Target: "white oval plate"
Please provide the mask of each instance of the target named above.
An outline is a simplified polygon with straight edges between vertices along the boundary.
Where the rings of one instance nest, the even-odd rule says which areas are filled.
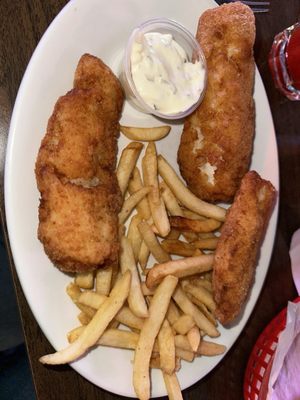
[[[66,333],[79,324],[76,317],[78,311],[66,295],[65,288],[71,278],[53,267],[37,238],[39,194],[36,185],[34,173],[35,159],[50,116],[57,98],[71,89],[75,69],[81,54],[88,52],[101,58],[118,74],[120,60],[129,34],[136,25],[152,17],[167,17],[178,21],[195,33],[199,15],[206,9],[217,5],[211,0],[154,0],[143,2],[139,0],[109,0],[72,0],[60,13],[47,30],[35,51],[24,76],[15,104],[8,141],[5,175],[5,201],[8,231],[16,269],[25,295],[31,309],[42,330],[55,349],[61,349],[67,345]],[[132,385],[132,352],[108,348],[97,348],[71,366],[91,382],[109,391],[122,395],[136,397]],[[257,116],[256,123],[257,127],[252,168],[268,179],[278,188],[278,163],[276,142],[272,119],[266,94],[258,71],[256,75],[255,94]],[[242,331],[260,293],[269,264],[276,229],[277,206],[271,219],[261,253],[254,286],[241,319],[229,329],[220,328],[221,336],[218,341],[230,348]],[[178,375],[182,389],[186,388],[202,378],[222,360],[222,356],[208,358],[198,358],[192,363],[183,363]],[[176,156],[182,125],[174,124],[170,135],[158,144],[158,149],[173,165],[177,171]],[[121,123],[147,126],[161,123],[151,116],[139,113],[126,104]],[[152,397],[166,395],[160,371],[154,371],[152,375],[153,382]],[[119,151],[128,142],[121,136],[119,143]]]

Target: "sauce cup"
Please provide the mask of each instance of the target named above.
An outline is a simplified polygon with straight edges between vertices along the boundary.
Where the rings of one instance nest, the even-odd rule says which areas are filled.
[[[127,100],[137,109],[145,113],[152,114],[157,117],[164,119],[172,120],[181,119],[192,113],[199,105],[203,99],[205,93],[207,77],[207,70],[205,57],[199,44],[191,33],[184,27],[180,24],[172,20],[163,18],[157,18],[146,21],[134,29],[128,41],[122,62],[120,78],[122,84],[125,91]],[[157,32],[163,34],[171,34],[173,38],[183,49],[186,53],[188,60],[186,61],[194,63],[198,61],[201,64],[204,71],[203,80],[203,88],[198,97],[192,105],[181,111],[174,113],[161,112],[155,109],[145,101],[136,88],[133,79],[131,71],[131,56],[133,44],[143,35],[151,32]]]

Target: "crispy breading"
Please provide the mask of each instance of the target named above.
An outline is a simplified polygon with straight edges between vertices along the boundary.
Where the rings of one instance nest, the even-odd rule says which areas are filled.
[[[212,280],[214,296],[217,307],[215,314],[222,324],[227,324],[233,321],[239,314],[246,300],[254,279],[255,272],[261,246],[272,209],[275,203],[276,193],[275,189],[271,183],[263,179],[254,171],[250,171],[243,177],[240,188],[236,194],[234,201],[227,214],[216,249]]]
[[[74,88],[87,89],[95,88],[102,97],[102,105],[104,113],[108,116],[108,123],[118,121],[122,110],[124,98],[122,86],[117,78],[114,75],[111,70],[101,59],[89,54],[85,54],[81,56],[76,69],[74,80]]]
[[[87,89],[93,88],[101,97],[101,103],[104,115],[105,115],[105,131],[106,135],[105,146],[100,147],[102,148],[99,158],[102,167],[111,167],[115,168],[116,164],[115,150],[117,145],[117,140],[119,136],[119,120],[123,106],[124,98],[123,90],[119,81],[113,74],[109,67],[98,58],[88,54],[84,54],[80,59],[75,72],[74,84],[74,88]]]
[[[101,150],[105,136],[105,130],[104,115],[102,111],[101,102],[94,90],[85,90],[73,89],[64,96],[60,97],[56,103],[53,113],[48,122],[47,132],[42,141],[37,162],[37,171],[46,164],[53,167],[58,174],[70,180],[82,178],[89,180],[98,174],[100,158],[97,153]]]
[[[115,173],[117,151],[118,123],[124,98],[119,81],[102,61],[92,56],[84,55],[79,62],[77,69],[81,67],[81,83],[77,87],[58,99],[48,123],[47,130],[40,147],[35,169],[38,188],[41,194],[39,213],[38,237],[42,241],[46,253],[56,266],[65,271],[76,272],[93,270],[116,261],[119,247],[118,232],[118,215],[122,200]],[[109,100],[104,100],[110,86],[112,95]],[[82,68],[82,63],[87,59],[92,60]],[[92,71],[93,80],[90,79],[90,67]],[[102,81],[105,74],[105,85]]]
[[[200,18],[196,37],[202,48],[206,57],[208,72],[207,88],[203,102],[193,114],[186,119],[178,152],[178,161],[181,173],[191,190],[202,199],[209,201],[231,201],[237,189],[244,174],[248,171],[251,159],[255,126],[254,105],[253,97],[254,69],[253,46],[255,38],[255,21],[253,13],[250,8],[240,3],[230,3],[204,12]]]
[[[65,271],[86,271],[96,269],[104,262],[111,264],[115,259],[119,247],[117,226],[118,222],[117,215],[118,208],[115,203],[115,195],[104,184],[93,187],[85,187],[62,180],[50,167],[41,168],[39,179],[42,183],[40,187],[42,198],[39,209],[39,216],[40,222],[38,232],[39,239],[43,242],[45,251],[54,264]]]

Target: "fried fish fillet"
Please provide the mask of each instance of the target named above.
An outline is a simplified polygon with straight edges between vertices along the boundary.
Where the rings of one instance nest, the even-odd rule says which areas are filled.
[[[181,173],[191,190],[199,197],[208,201],[231,201],[237,189],[244,174],[248,171],[251,158],[255,125],[253,93],[254,77],[254,69],[253,46],[255,38],[255,21],[253,13],[249,7],[239,3],[230,3],[204,12],[199,20],[196,37],[202,48],[206,57],[208,72],[207,90],[203,101],[193,114],[186,119],[178,152],[178,161]]]
[[[55,105],[53,113],[48,122],[47,131],[42,141],[37,158],[35,171],[38,188],[41,194],[39,210],[39,219],[38,236],[44,246],[45,251],[54,264],[62,270],[70,272],[80,272],[94,270],[105,264],[110,264],[117,259],[119,247],[118,234],[118,215],[122,200],[115,173],[117,151],[118,123],[124,98],[119,81],[102,61],[92,56],[84,55],[79,62],[77,70],[87,58],[92,61],[81,72],[81,83],[65,95],[59,98]],[[109,100],[105,99],[110,86],[112,95]],[[90,72],[94,77],[90,81]]]
[[[94,88],[101,97],[101,105],[103,110],[106,136],[105,146],[101,146],[101,152],[99,159],[102,167],[115,169],[116,163],[116,153],[117,141],[119,134],[119,119],[121,115],[124,99],[123,90],[119,81],[113,74],[109,67],[100,59],[89,54],[84,54],[80,59],[75,72],[74,84],[74,88],[83,89],[87,89]]]
[[[61,179],[51,168],[45,167],[40,172],[40,176],[42,199],[39,211],[40,224],[39,229],[39,238],[43,242],[45,250],[51,260],[62,270],[76,272],[92,270],[100,266],[103,262],[110,263],[115,259],[119,247],[118,242],[116,213],[119,209],[115,204],[115,194],[105,185],[100,185],[89,187],[74,184],[69,181]]]
[[[244,304],[250,290],[253,281],[260,248],[275,200],[276,194],[275,189],[271,183],[263,179],[254,171],[250,171],[243,177],[240,188],[237,192],[233,203],[227,214],[216,249],[212,280],[214,296],[217,306],[215,313],[216,316],[222,324],[227,324],[233,321],[239,314]]]
[[[79,61],[75,72],[74,83],[74,88],[85,89],[90,89],[92,88],[98,91],[102,98],[102,105],[103,111],[107,117],[107,122],[110,124],[116,125],[120,117],[124,101],[123,90],[119,81],[114,75],[109,67],[100,59],[90,54],[84,54]]]

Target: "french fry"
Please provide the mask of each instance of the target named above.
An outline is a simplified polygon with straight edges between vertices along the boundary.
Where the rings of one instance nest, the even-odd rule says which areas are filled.
[[[146,149],[145,154],[142,160],[143,179],[146,186],[151,186],[152,190],[149,192],[148,197],[151,213],[154,223],[160,235],[164,237],[168,234],[170,230],[170,226],[168,217],[165,205],[160,195],[159,187],[158,183],[157,166],[157,157],[156,148],[154,142],[149,142]]]
[[[199,256],[203,254],[203,253],[200,249],[196,249],[193,255],[195,258],[195,256]]]
[[[166,239],[172,240],[176,240],[180,238],[181,232],[177,230],[173,229],[171,229],[169,233],[165,238]]]
[[[143,271],[144,271],[147,265],[150,253],[150,251],[145,241],[142,241],[140,248],[139,254],[138,257],[138,261]]]
[[[168,321],[165,319],[158,334],[158,341],[160,360],[160,367],[162,371],[168,374],[172,374],[175,370],[175,342],[173,333]]]
[[[165,236],[165,239],[178,240],[181,234],[181,232],[180,231],[173,229],[172,228],[167,236]],[[161,236],[160,235],[158,231],[154,225],[153,226],[153,223],[151,227],[153,231],[157,236]]]
[[[94,318],[93,317],[96,313],[96,312],[93,308],[80,303],[78,300],[75,304],[79,309],[80,310],[90,318]],[[83,315],[82,318],[84,318]]]
[[[188,297],[200,310],[206,317],[210,322],[216,326],[217,326],[217,322],[215,317],[214,316],[203,303],[196,298],[192,295],[190,293],[186,292],[186,293]]]
[[[86,325],[91,321],[92,317],[85,313],[86,312],[81,311],[78,315],[77,317],[79,321],[82,325]]]
[[[204,278],[204,277],[200,275],[197,275],[190,277],[183,280],[182,281],[185,285],[185,280],[187,283],[191,283],[193,285],[198,287],[199,286],[203,287],[207,290],[211,292],[212,292],[212,284],[210,280]]]
[[[215,250],[217,246],[218,240],[219,240],[218,237],[213,237],[215,238],[206,238],[198,239],[192,242],[192,245],[196,248],[208,250]]]
[[[172,260],[162,264],[157,264],[152,267],[149,271],[147,275],[146,282],[147,287],[152,288],[156,286],[165,276],[169,275],[173,275],[179,277],[179,278],[188,276],[193,275],[197,273],[204,272],[212,269],[214,259],[214,255],[201,255],[194,257],[189,257],[177,260]]]
[[[167,318],[170,324],[173,325],[177,321],[181,314],[177,306],[171,298],[169,305],[167,313]]]
[[[156,141],[161,139],[168,135],[171,129],[171,127],[166,125],[154,127],[140,127],[122,126],[121,124],[120,128],[121,132],[128,138],[132,140],[147,141]]]
[[[130,214],[139,202],[151,191],[151,187],[145,187],[129,196],[124,202],[121,210],[119,214],[119,224],[121,225],[125,223]]]
[[[144,321],[142,318],[138,317],[131,311],[129,307],[125,306],[123,306],[120,311],[116,314],[115,319],[120,323],[132,329],[141,330],[141,329],[143,325]]]
[[[171,227],[180,231],[200,233],[203,232],[209,232],[213,231],[217,229],[221,226],[221,222],[217,220],[209,218],[210,219],[201,220],[189,219],[184,217],[178,216],[171,216],[169,219]]]
[[[169,400],[183,400],[183,398],[179,382],[175,373],[171,374],[172,375],[163,372],[163,375],[164,381],[168,395]]]
[[[160,188],[161,194],[164,201],[166,207],[171,216],[184,216],[183,211],[180,206],[177,200],[177,199],[169,188],[166,184],[166,183],[162,181],[159,186]]]
[[[71,343],[75,341],[80,335],[83,331],[84,330],[84,326],[79,326],[73,329],[69,332],[68,331],[67,338],[68,342]]]
[[[167,276],[158,287],[152,299],[149,309],[149,316],[144,323],[140,335],[134,358],[133,371],[133,383],[136,394],[139,399],[145,400],[150,398],[150,380],[149,373],[150,359],[155,339],[159,331],[166,314],[171,297],[178,282],[178,278],[171,276]]]
[[[66,291],[69,296],[74,303],[76,303],[81,293],[81,290],[79,286],[73,282],[71,282],[67,285],[66,290]]]
[[[153,296],[155,292],[155,289],[150,289],[146,286],[145,282],[142,282],[141,285],[142,291],[144,296]]]
[[[148,315],[148,311],[146,302],[142,292],[140,279],[139,276],[131,244],[128,238],[122,236],[121,241],[121,247],[120,262],[121,270],[123,274],[128,270],[131,272],[131,285],[130,290],[127,301],[128,301],[129,307],[135,315],[142,318],[146,318]]]
[[[176,356],[181,358],[182,359],[188,362],[192,362],[194,360],[195,356],[194,352],[192,351],[181,349],[183,348],[176,347]]]
[[[182,235],[187,242],[190,243],[195,241],[199,238],[197,233],[185,231],[186,232],[182,232]]]
[[[96,310],[106,301],[108,297],[104,295],[94,292],[95,291],[86,290],[81,293],[77,300],[77,302],[81,305],[83,305],[92,308]]]
[[[198,220],[205,220],[206,218],[204,216],[200,215],[197,213],[191,210],[184,207],[182,207],[183,218],[184,217],[185,217],[189,219]]]
[[[187,351],[192,352],[192,349],[189,341],[186,335],[183,335],[179,334],[175,336],[175,345],[177,349],[181,349]]]
[[[184,283],[183,286],[184,290],[189,293],[194,297],[204,304],[210,311],[214,312],[216,308],[216,304],[213,298],[212,293],[207,290],[203,287],[199,286],[195,286],[190,283]]]
[[[159,354],[158,356],[156,352],[154,356],[153,354],[150,361],[150,368],[152,368],[161,369],[160,364],[160,359]],[[181,358],[175,355],[175,372],[177,372],[180,370],[181,366]]]
[[[143,147],[143,144],[138,142],[131,142],[122,152],[119,161],[116,172],[118,183],[123,197],[126,192],[129,180],[138,158]]]
[[[199,328],[196,326],[194,326],[188,331],[186,335],[191,347],[193,351],[193,352],[197,352],[201,340],[201,336]]]
[[[136,262],[138,261],[138,257],[142,241],[142,238],[138,228],[138,224],[140,223],[142,219],[140,215],[136,214],[131,218],[127,233],[127,237],[129,240],[131,244],[134,255]]]
[[[137,191],[143,188],[144,187],[140,173],[139,168],[135,167],[132,174],[132,177],[129,182],[128,186],[128,190],[130,194],[132,194]],[[149,198],[145,197],[136,205],[136,209],[141,218],[147,220],[151,217],[151,212],[149,204],[148,199]]]
[[[112,276],[113,270],[112,266],[108,266],[108,267],[97,270],[95,280],[95,288],[97,293],[102,294],[106,296],[109,294],[111,287]]]
[[[175,372],[178,372],[181,368],[181,358],[176,356],[175,359]]]
[[[196,248],[193,244],[194,243],[188,243],[178,240],[174,240],[166,239],[161,242],[161,246],[167,253],[172,254],[178,255],[184,257],[189,257],[193,256],[194,253]]]
[[[163,156],[159,155],[157,158],[158,164],[158,171],[160,175],[172,191],[176,197],[184,206],[193,211],[201,215],[221,221],[225,220],[226,213],[225,209],[216,205],[205,202],[196,197],[184,184],[170,165]]]
[[[101,336],[110,322],[120,310],[128,296],[130,288],[131,276],[130,272],[128,270],[116,284],[114,288],[113,288],[109,297],[100,307],[93,318],[85,328],[82,334],[71,344],[64,349],[52,354],[45,355],[40,358],[39,361],[44,364],[63,364],[71,362],[83,355],[88,349],[94,345]]]
[[[98,345],[113,347],[118,348],[131,349],[135,349],[138,342],[139,336],[140,335],[136,333],[131,331],[127,331],[119,329],[107,329],[99,339],[97,342]]]
[[[108,328],[102,335],[96,343],[98,345],[107,346],[117,348],[131,349],[135,349],[138,341],[139,335],[135,332],[118,329]],[[84,325],[76,328],[69,332],[67,336],[69,343],[74,342],[83,332],[85,328]]]
[[[226,350],[226,346],[212,342],[206,341],[207,340],[202,340],[199,345],[198,349],[197,350],[197,354],[200,355],[209,356],[213,356],[223,354]]]
[[[216,234],[213,232],[203,232],[197,233],[184,231],[183,234],[184,238],[189,242],[191,242],[203,239],[212,239],[217,238]]]
[[[211,337],[219,337],[220,333],[207,317],[202,313],[200,311],[191,301],[179,285],[178,286],[172,296],[175,301],[184,313],[192,316],[197,326]]]
[[[159,242],[148,223],[145,221],[143,221],[139,223],[138,228],[142,237],[148,248],[156,260],[160,263],[166,262],[170,260],[171,259],[169,255],[161,246]]]
[[[192,316],[185,314],[183,314],[176,320],[172,326],[177,333],[183,335],[187,334],[187,332],[195,326],[195,322]]]
[[[75,284],[84,289],[92,289],[94,286],[94,277],[93,272],[84,272],[82,273],[77,273],[75,277]]]

